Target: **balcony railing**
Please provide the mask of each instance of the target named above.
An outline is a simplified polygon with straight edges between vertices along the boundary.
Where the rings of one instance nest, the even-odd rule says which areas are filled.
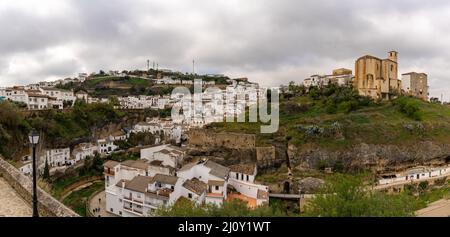
[[[140,203],[144,203],[144,201],[139,199],[133,198],[133,200],[132,201]]]
[[[143,211],[141,210],[133,209],[134,212],[141,214],[143,214]]]

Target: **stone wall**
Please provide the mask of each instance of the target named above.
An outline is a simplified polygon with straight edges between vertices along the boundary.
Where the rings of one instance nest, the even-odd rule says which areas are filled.
[[[378,145],[361,143],[344,150],[329,150],[318,147],[310,147],[302,149],[293,150],[294,155],[291,160],[294,166],[298,166],[302,168],[316,169],[320,164],[325,164],[330,167],[332,167],[339,162],[343,167],[345,171],[369,170],[378,174],[394,172],[411,168],[418,166],[439,165],[450,163],[450,144],[439,144],[428,141],[415,143],[414,146],[388,145]]]
[[[24,200],[31,204],[32,202],[32,183],[31,179],[23,174],[17,169],[6,161],[0,155],[0,173],[2,176],[14,189]],[[49,194],[42,190],[43,189],[38,188],[38,192],[39,212],[41,216],[71,217],[78,217],[79,215],[70,209],[54,198]]]
[[[268,168],[274,166],[275,163],[277,163],[276,156],[276,150],[274,146],[269,146],[271,147],[257,147],[256,149],[256,153],[257,163],[259,168]]]
[[[213,131],[201,129],[195,129],[188,132],[189,140],[189,144],[193,146],[206,147],[223,147],[231,149],[254,149],[256,145],[256,136],[253,134],[226,133],[216,133]]]

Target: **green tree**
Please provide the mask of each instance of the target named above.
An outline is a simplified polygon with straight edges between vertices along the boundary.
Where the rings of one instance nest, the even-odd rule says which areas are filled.
[[[46,158],[45,163],[43,174],[43,179],[48,180],[50,177],[49,166],[48,161]]]
[[[226,202],[221,206],[213,205],[210,204],[201,206],[197,206],[196,204],[185,198],[181,198],[172,206],[166,207],[162,207],[156,210],[153,215],[157,216],[168,217],[268,217],[281,216],[284,214],[276,209],[274,209],[268,206],[264,206],[252,209],[247,206],[247,203],[239,200],[235,200]]]
[[[405,194],[395,195],[389,195],[385,193],[373,191],[369,191],[365,183],[366,177],[362,175],[351,176],[339,174],[328,180],[319,194],[306,206],[305,216],[332,217],[371,217],[400,216],[413,216],[419,204],[414,198]]]
[[[110,96],[109,99],[109,103],[113,106],[119,106],[120,104],[119,100],[118,100],[117,96]]]
[[[102,172],[103,170],[103,163],[102,159],[98,153],[97,152],[94,156],[92,163],[92,167],[91,167],[94,171],[98,172]]]
[[[398,106],[400,111],[410,118],[418,121],[422,120],[421,112],[420,110],[420,106],[418,100],[413,98],[407,97],[400,97],[394,101],[394,104]]]

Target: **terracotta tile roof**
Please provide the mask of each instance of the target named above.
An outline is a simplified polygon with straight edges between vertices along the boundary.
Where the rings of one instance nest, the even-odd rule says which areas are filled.
[[[193,179],[185,181],[183,185],[183,187],[184,187],[189,190],[197,194],[197,195],[201,195],[203,193],[207,190],[207,186],[206,183],[203,182],[196,178],[193,178]]]
[[[127,184],[129,181],[130,180],[122,179],[120,181],[119,179],[119,183],[118,181],[116,185],[118,187],[122,187],[122,183],[125,183],[126,186]]]
[[[128,160],[121,163],[122,166],[125,166],[129,167],[143,170],[147,170],[149,165],[146,161],[147,160],[138,160],[134,161],[132,160]]]
[[[162,163],[164,162],[158,160],[154,160],[149,163],[151,166],[155,166],[162,167]]]
[[[225,182],[225,181],[209,180],[208,183],[209,186],[223,186]]]
[[[159,153],[168,154],[168,155],[172,153],[170,151],[166,149],[161,149],[163,150],[158,151]]]
[[[171,185],[175,185],[178,180],[178,177],[174,176],[172,176],[161,174],[157,174],[153,177],[153,181],[151,182],[157,182]]]
[[[120,162],[113,161],[109,160],[111,161],[106,161],[108,162],[104,163],[104,167],[108,168],[112,168],[111,169],[118,165],[119,163]]]
[[[129,190],[130,190],[143,193],[146,192],[149,183],[151,183],[152,179],[152,177],[144,176],[136,176],[130,181],[125,184],[125,188]]]
[[[256,164],[239,164],[237,165],[233,165],[229,167],[232,172],[243,173],[243,174],[254,175],[255,171]]]
[[[29,98],[30,97],[45,98],[49,98],[49,96],[35,93],[28,93]]]
[[[230,169],[226,167],[212,161],[208,160],[203,164],[207,167],[211,169],[209,173],[210,174],[220,178],[224,178],[225,179],[228,175],[230,171]]]
[[[194,163],[190,163],[185,165],[180,169],[179,168],[179,172],[189,170],[193,167],[197,165],[199,163],[195,162],[192,162]]]

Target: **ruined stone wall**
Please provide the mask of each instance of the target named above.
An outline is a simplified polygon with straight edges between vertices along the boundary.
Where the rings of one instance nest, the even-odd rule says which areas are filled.
[[[206,147],[223,147],[231,149],[254,149],[256,145],[256,136],[253,134],[226,133],[215,133],[214,131],[206,130],[195,129],[188,132],[189,139],[189,144],[193,146]]]
[[[269,146],[271,147],[257,147],[256,150],[257,163],[259,168],[266,168],[274,166],[274,165],[277,161],[276,160],[276,150],[274,146]]]
[[[26,176],[6,161],[0,155],[0,173],[3,177],[25,201],[31,204],[32,202],[32,182],[30,178]],[[49,194],[42,190],[43,189],[38,188],[38,195],[39,211],[40,215],[45,216],[68,217],[78,217],[79,215],[54,198]]]

